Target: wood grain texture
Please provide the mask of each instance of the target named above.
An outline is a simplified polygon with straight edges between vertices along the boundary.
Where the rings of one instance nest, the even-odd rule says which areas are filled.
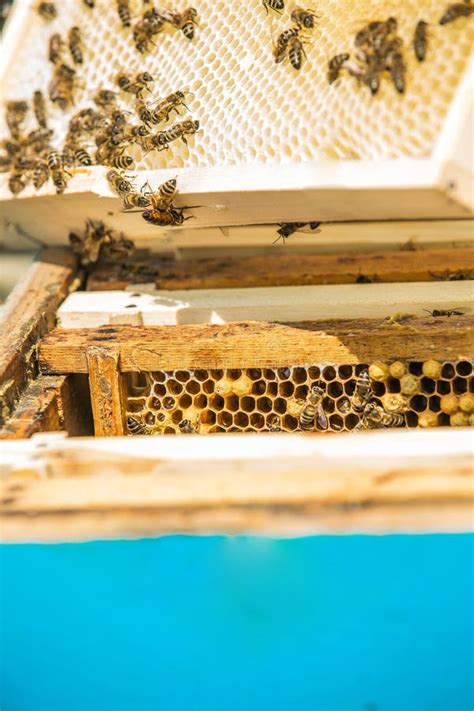
[[[216,533],[258,532],[273,535],[296,535],[319,532],[467,531],[472,525],[474,480],[469,432],[438,431],[434,432],[403,432],[339,435],[336,448],[330,438],[303,435],[287,436],[263,435],[256,438],[249,435],[204,438],[180,437],[178,448],[174,437],[103,440],[45,439],[45,435],[26,442],[18,456],[11,442],[0,474],[3,540],[62,540],[101,537],[154,535],[173,532]]]
[[[64,422],[61,402],[66,385],[67,378],[63,376],[40,376],[30,383],[21,397],[12,415],[0,430],[0,439],[16,439],[27,438],[38,432],[57,431],[63,429]]]
[[[86,349],[91,346],[105,347],[113,345],[120,354],[120,372],[186,368],[233,368],[266,367],[320,363],[353,364],[389,359],[421,359],[436,358],[449,360],[468,359],[473,356],[473,316],[463,317],[414,319],[403,325],[388,326],[379,320],[358,320],[305,322],[281,324],[244,322],[223,325],[143,327],[110,326],[93,329],[57,329],[43,339],[39,347],[39,367],[44,374],[87,373]]]
[[[124,410],[122,406],[123,398],[123,385],[119,370],[119,355],[117,350],[110,348],[93,345],[88,347],[86,351],[86,358],[89,377],[89,384],[95,432],[95,436],[119,436],[124,434]]]
[[[43,251],[11,293],[6,302],[0,318],[0,425],[5,421],[29,379],[36,372],[35,351],[37,341],[55,325],[57,308],[68,292],[77,272],[77,259],[69,250],[49,249]]]
[[[377,282],[401,282],[434,281],[436,277],[459,271],[469,272],[469,265],[474,265],[474,248],[461,250],[449,249],[434,249],[419,251],[386,250],[361,253],[347,251],[333,254],[295,254],[279,250],[277,254],[246,256],[234,256],[193,259],[177,259],[162,257],[152,257],[140,263],[130,262],[130,269],[119,264],[105,264],[96,266],[88,277],[87,286],[88,291],[125,289],[129,285],[154,281],[156,289],[171,290],[332,284],[353,284],[363,275]]]

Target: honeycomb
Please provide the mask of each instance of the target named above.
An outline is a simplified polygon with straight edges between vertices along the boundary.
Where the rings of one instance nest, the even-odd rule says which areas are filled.
[[[182,370],[127,373],[127,415],[143,426],[141,434],[173,434],[182,432],[183,422],[191,423],[191,430],[201,434],[223,432],[256,432],[273,431],[292,432],[300,429],[299,417],[310,389],[316,383],[325,390],[322,405],[328,421],[328,431],[339,432],[360,429],[362,416],[354,408],[353,398],[357,376],[368,366],[375,402],[389,413],[404,412],[406,427],[463,426],[474,424],[474,389],[473,362],[463,360],[455,362],[416,361],[351,365],[286,366],[275,368],[251,368],[244,370]]]
[[[431,155],[460,80],[466,68],[474,38],[474,25],[466,18],[440,28],[438,21],[448,0],[425,0],[422,10],[417,0],[358,0],[306,0],[299,4],[313,8],[319,17],[318,24],[305,46],[307,60],[299,73],[286,63],[275,65],[272,53],[272,41],[290,25],[289,13],[296,3],[286,0],[287,11],[280,17],[264,9],[261,0],[192,0],[199,14],[194,41],[188,41],[181,32],[164,32],[155,38],[157,46],[148,54],[140,55],[133,45],[131,31],[121,28],[114,0],[96,0],[95,10],[88,10],[80,0],[58,0],[59,17],[51,23],[42,21],[33,8],[3,83],[3,99],[28,99],[36,88],[46,93],[52,66],[46,59],[48,38],[55,30],[64,35],[73,24],[80,26],[85,43],[85,62],[78,74],[83,85],[76,91],[76,109],[90,105],[89,98],[97,87],[112,87],[114,75],[121,69],[131,73],[144,69],[156,76],[155,95],[163,96],[182,88],[194,94],[189,104],[190,114],[201,122],[201,130],[185,144],[175,141],[167,151],[151,153],[137,163],[137,168],[158,168],[294,162],[326,158],[341,159],[392,159],[404,156],[425,157]],[[357,31],[372,19],[385,19],[390,15],[397,16],[407,64],[407,92],[400,97],[388,79],[384,79],[376,97],[346,74],[330,87],[327,80],[327,61],[337,53],[353,50],[353,40]],[[422,18],[428,21],[430,34],[428,55],[424,64],[416,61],[411,45],[416,22]],[[50,124],[56,134],[54,144],[61,146],[68,117],[57,107],[49,106]],[[190,4],[189,0],[174,0],[171,4],[156,2],[157,8],[171,6],[181,11]],[[138,18],[143,0],[131,0],[132,14]],[[19,0],[35,6],[38,0]],[[131,108],[124,94],[123,108]]]

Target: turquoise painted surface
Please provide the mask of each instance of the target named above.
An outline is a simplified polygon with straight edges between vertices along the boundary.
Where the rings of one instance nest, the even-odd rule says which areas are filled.
[[[245,711],[470,711],[474,707],[472,677],[473,666],[473,535],[429,536],[319,537],[291,540],[211,537],[168,537],[154,540],[103,542],[68,545],[13,545],[0,548],[2,583],[1,627],[3,711]]]

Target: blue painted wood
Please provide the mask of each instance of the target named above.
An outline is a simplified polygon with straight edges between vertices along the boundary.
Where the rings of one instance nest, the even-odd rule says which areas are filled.
[[[474,706],[472,678],[473,629],[473,535],[422,535],[418,536],[331,536],[286,540],[239,537],[168,537],[151,540],[52,545],[13,545],[1,547],[2,603],[1,637],[2,655],[2,710],[7,711],[359,711],[470,711]]]

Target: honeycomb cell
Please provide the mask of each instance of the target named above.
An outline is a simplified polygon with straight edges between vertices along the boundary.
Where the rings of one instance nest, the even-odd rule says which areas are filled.
[[[342,395],[344,391],[343,386],[340,382],[334,381],[336,382],[330,382],[328,385],[327,391],[330,396],[336,399]]]
[[[176,433],[176,431],[174,427],[168,426],[166,427],[165,427],[163,432],[168,435],[171,434],[171,435],[175,435]]]
[[[215,387],[214,389],[217,394],[224,397],[232,393],[233,391],[233,382],[225,376],[219,380],[215,383]]]
[[[426,378],[437,379],[441,376],[441,370],[442,368],[441,363],[435,360],[429,360],[424,362],[422,366],[422,373]]]
[[[213,411],[209,409],[205,409],[201,412],[201,416],[200,419],[202,424],[207,425],[211,425],[215,424],[216,420],[216,413]]]
[[[461,411],[460,411],[450,415],[450,425],[453,427],[465,427],[469,426],[469,415]]]
[[[259,395],[263,395],[266,391],[267,387],[265,382],[264,380],[260,380],[256,382],[255,381],[252,390],[252,394],[257,396]]]
[[[344,421],[346,429],[351,430],[352,430],[358,425],[359,421],[359,417],[352,413],[345,417]]]
[[[234,416],[234,423],[238,428],[243,429],[247,428],[249,425],[249,417],[247,413],[239,411]]]
[[[440,401],[440,405],[442,412],[446,413],[451,415],[458,411],[459,407],[459,400],[457,396],[453,394],[448,394],[441,397]]]
[[[174,375],[177,380],[182,383],[186,383],[191,377],[191,375],[189,371],[179,370],[180,371],[176,371]]]
[[[423,377],[420,381],[421,390],[423,393],[430,394],[434,393],[436,389],[436,381],[431,378],[427,377]]]
[[[209,394],[213,393],[214,391],[214,381],[211,379],[207,379],[202,385],[202,389],[204,393]]]
[[[230,411],[231,412],[237,412],[240,406],[239,399],[236,395],[232,395],[225,398],[225,403],[226,409]]]
[[[337,401],[336,405],[337,409],[343,414],[349,413],[351,409],[351,401],[346,397],[342,397]]]
[[[466,393],[460,397],[459,402],[460,409],[464,412],[469,414],[474,412],[474,395],[470,393]]]
[[[304,385],[300,385],[295,388],[294,394],[294,398],[296,399],[305,400],[309,392],[308,386]]]
[[[418,416],[418,426],[422,428],[426,428],[435,427],[439,425],[439,416],[437,413],[426,411]]]
[[[183,387],[182,383],[178,382],[179,381],[173,379],[169,379],[167,383],[167,388],[169,393],[173,395],[178,395],[182,393],[183,391]]]
[[[338,376],[340,380],[347,380],[353,377],[353,367],[349,365],[343,365],[338,367]]]
[[[456,377],[452,382],[452,386],[453,392],[459,395],[466,393],[468,390],[468,384],[466,379],[461,377]]]
[[[183,419],[183,414],[182,410],[178,409],[173,411],[172,416],[171,416],[173,424],[179,425],[179,424]]]
[[[467,377],[472,374],[472,364],[468,361],[459,361],[456,365],[456,371],[458,375],[463,377]]]
[[[242,371],[239,369],[230,369],[226,371],[226,375],[228,379],[234,381],[234,380],[238,380],[242,375]]]
[[[250,425],[256,429],[259,430],[259,429],[263,429],[265,426],[265,419],[263,415],[259,412],[255,412],[250,415]]]
[[[278,390],[278,386],[277,382],[273,381],[267,383],[267,392],[268,396],[273,397],[277,396]]]
[[[213,426],[209,428],[209,433],[211,434],[222,433],[226,431],[223,427],[216,425]]]
[[[277,373],[278,379],[282,380],[286,380],[290,378],[291,374],[291,372],[290,368],[286,367],[287,368],[279,368],[277,369]]]
[[[413,428],[417,427],[418,423],[418,414],[414,412],[410,411],[408,411],[405,415],[405,422],[408,428]]]
[[[129,412],[134,413],[142,411],[145,406],[145,401],[144,397],[139,399],[129,399],[128,402],[128,408]]]
[[[209,397],[209,407],[213,409],[214,410],[219,411],[223,409],[225,404],[225,402],[224,398],[219,395],[215,394]]]
[[[169,410],[175,407],[176,402],[174,398],[170,396],[168,396],[163,399],[163,407],[168,410]]]
[[[400,383],[400,390],[402,394],[409,395],[413,395],[419,392],[420,386],[420,382],[417,377],[412,374],[407,374],[401,378]]]
[[[343,429],[344,425],[344,419],[339,415],[335,414],[330,416],[329,421],[330,426],[332,430],[336,431],[340,431]]]
[[[233,422],[233,417],[231,413],[226,411],[222,411],[217,414],[217,423],[221,426],[227,428],[231,426]]]
[[[185,388],[186,392],[190,394],[190,395],[194,395],[200,392],[201,388],[200,383],[195,380],[191,380],[186,384]]]
[[[162,405],[160,398],[152,397],[150,400],[149,408],[156,410],[160,410]]]
[[[355,380],[349,380],[344,383],[344,391],[347,396],[352,397],[354,393],[355,389]]]
[[[271,412],[272,408],[272,402],[269,398],[265,397],[261,397],[257,399],[256,403],[256,407],[259,412],[265,414]]]
[[[428,406],[428,401],[426,397],[422,395],[416,395],[410,399],[410,406],[414,411],[419,413],[425,411]]]
[[[285,381],[279,384],[279,395],[286,398],[289,398],[293,396],[295,389],[295,388],[292,382],[289,381]]]
[[[264,372],[264,378],[268,383],[268,381],[272,381],[276,379],[276,374],[274,370],[272,369],[265,369]]]
[[[325,397],[324,399],[323,397],[322,405],[325,412],[330,414],[334,412],[335,408],[335,401],[327,397]]]
[[[204,370],[196,370],[194,373],[194,378],[195,376],[196,380],[202,383],[206,381],[208,378],[208,371]]]
[[[179,406],[183,409],[187,409],[191,407],[193,401],[190,395],[188,394],[184,394],[179,398],[178,402]]]
[[[246,412],[254,412],[256,403],[255,398],[247,396],[244,397],[240,399],[240,406],[243,411]]]
[[[165,385],[164,384],[156,383],[153,388],[153,392],[154,392],[156,396],[161,397],[165,396],[167,393],[167,389]]]
[[[406,364],[400,361],[396,361],[389,365],[389,372],[391,377],[398,380],[406,374],[407,368]]]
[[[154,381],[159,383],[163,383],[165,382],[167,377],[165,372],[161,371],[158,371],[150,373],[151,376]]]
[[[371,385],[374,395],[378,397],[382,397],[386,392],[386,386],[384,382],[378,381],[374,381]]]
[[[256,368],[251,368],[253,369],[249,369],[246,371],[246,375],[253,381],[260,380],[262,376],[262,372],[260,369]]]
[[[451,380],[455,375],[455,369],[452,363],[444,363],[442,367],[441,373],[441,377],[445,379]]]
[[[409,372],[411,375],[420,376],[423,374],[423,363],[419,362],[410,362],[408,365]]]
[[[335,368],[331,366],[328,366],[322,369],[322,376],[324,380],[328,382],[333,380],[335,379],[337,374]]]
[[[201,395],[197,395],[194,399],[194,406],[199,409],[203,409],[207,407],[208,401],[208,397],[204,394],[199,394]]]
[[[299,426],[298,421],[296,418],[288,414],[286,414],[283,418],[283,426],[286,430],[290,431],[294,431],[299,428],[297,427]]]
[[[439,394],[441,395],[445,395],[450,393],[451,391],[451,385],[449,381],[443,380],[439,380],[436,385],[436,389]]]
[[[381,361],[377,361],[369,365],[368,371],[371,379],[376,382],[383,382],[389,378],[390,374],[389,366],[385,363]]]
[[[247,395],[251,393],[253,388],[254,382],[247,374],[242,374],[240,378],[236,380],[232,383],[232,390],[236,395],[243,396]]]
[[[315,366],[312,366],[308,368],[308,376],[310,380],[314,381],[318,380],[321,376],[321,371],[319,367]]]
[[[305,368],[299,367],[294,367],[293,370],[292,375],[292,379],[295,384],[302,384],[306,382],[307,378],[307,372]]]
[[[210,379],[214,381],[214,382],[220,380],[224,377],[224,371],[219,369],[214,369],[216,370],[211,370],[209,371],[209,375]]]

